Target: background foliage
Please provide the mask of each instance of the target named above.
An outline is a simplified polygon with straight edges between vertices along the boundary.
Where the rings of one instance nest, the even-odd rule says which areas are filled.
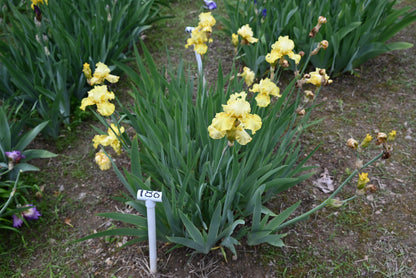
[[[86,94],[85,80],[81,71],[83,63],[88,62],[93,66],[99,62],[111,64],[113,60],[120,61],[126,59],[132,44],[144,30],[151,27],[151,23],[161,18],[158,16],[161,5],[168,5],[167,1],[100,0],[90,1],[48,1],[48,5],[44,4],[38,4],[42,14],[42,19],[40,23],[36,23],[34,19],[35,15],[30,7],[30,3],[14,5],[13,1],[1,1],[4,32],[0,41],[0,71],[1,75],[0,98],[5,99],[10,98],[19,104],[23,100],[25,109],[35,108],[39,116],[39,122],[46,120],[50,121],[43,131],[48,135],[57,138],[62,123],[68,124],[74,107],[78,106],[79,100]]]
[[[227,16],[220,19],[226,27],[225,32],[230,35],[237,32],[238,28],[248,23],[253,30],[255,38],[260,38],[255,50],[246,47],[242,47],[241,60],[261,77],[269,67],[263,57],[270,52],[271,45],[281,36],[287,36],[295,42],[297,52],[304,51],[307,57],[320,41],[325,40],[329,41],[329,47],[325,51],[321,51],[318,55],[312,56],[310,60],[314,67],[324,68],[333,76],[348,72],[352,72],[366,61],[376,56],[389,51],[409,48],[413,44],[402,42],[387,42],[392,36],[416,20],[416,11],[405,8],[398,9],[394,8],[396,1],[381,0],[315,1],[292,0],[288,1],[273,0],[269,1],[263,0],[256,1],[224,0]],[[309,33],[316,24],[319,16],[327,17],[327,23],[323,25],[315,38],[309,38]]]

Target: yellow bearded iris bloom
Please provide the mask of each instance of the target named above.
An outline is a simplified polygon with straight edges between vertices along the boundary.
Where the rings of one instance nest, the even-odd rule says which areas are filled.
[[[207,42],[209,43],[213,41],[210,37],[212,31],[212,27],[214,26],[216,22],[215,18],[211,15],[211,11],[206,13],[201,13],[199,16],[199,22],[198,26],[193,29],[192,33],[191,38],[188,39],[185,48],[187,48],[192,45],[194,45],[194,49],[198,54],[202,55],[206,53],[208,49]]]
[[[287,55],[290,59],[294,60],[297,65],[300,61],[301,57],[299,54],[294,54],[293,50],[295,46],[293,41],[288,38],[290,37],[286,36],[279,36],[278,41],[277,41],[272,45],[272,49],[270,53],[267,54],[265,58],[268,63],[272,65],[276,64],[278,60]]]
[[[35,5],[38,6],[40,4],[44,4],[44,1],[42,0],[31,0],[32,4],[31,3],[31,7],[33,10]],[[45,3],[48,4],[48,0],[45,0]]]
[[[258,41],[258,39],[253,37],[253,32],[249,25],[250,24],[246,24],[238,29],[237,34],[241,36],[243,40],[243,44],[245,44],[254,43]]]
[[[316,71],[314,72],[310,72],[309,74],[310,76],[311,77],[306,79],[306,83],[310,83],[318,87],[319,87],[322,85],[324,85],[332,83],[332,80],[330,80],[328,75],[326,74],[325,69],[316,68]]]
[[[246,67],[243,68],[243,73],[237,75],[243,77],[245,80],[246,85],[249,87],[253,84],[255,78],[255,74],[250,68]]]
[[[101,150],[102,151],[97,152],[95,156],[95,161],[98,166],[99,166],[100,170],[104,171],[110,169],[111,167],[111,162],[109,157]]]
[[[103,86],[94,86],[94,88],[88,92],[88,97],[83,99],[81,103],[80,109],[85,111],[86,106],[95,105],[97,106],[97,111],[103,116],[110,116],[115,110],[115,106],[114,104],[109,102],[109,100],[111,100],[115,98],[115,96],[113,92],[109,92],[106,85],[101,85]]]
[[[267,107],[270,103],[270,96],[274,96],[281,97],[279,93],[280,91],[279,87],[268,78],[264,79],[262,79],[259,84],[254,84],[253,87],[250,91],[258,93],[256,97],[257,105],[260,107]]]
[[[121,134],[125,132],[124,126],[119,129],[113,124],[111,124],[107,131],[108,135],[98,135],[94,136],[93,141],[93,145],[95,149],[99,146],[97,145],[107,146],[111,146],[113,149],[117,154],[121,154],[121,144],[119,140],[118,139],[121,135]]]
[[[226,105],[222,104],[224,112],[231,116],[231,117],[238,118],[242,118],[249,114],[251,110],[250,104],[246,101],[246,95],[245,91],[240,93],[236,93],[231,95],[229,100],[228,100]]]
[[[206,12],[208,13],[203,13],[199,14],[199,22],[198,27],[200,27],[202,31],[211,33],[212,31],[212,27],[216,24],[216,20],[215,19],[211,14],[211,12]]]
[[[104,80],[106,80],[110,82],[110,83],[114,83],[118,82],[119,78],[119,76],[112,75],[110,74],[110,70],[108,66],[101,62],[100,62],[96,64],[96,67],[93,76],[91,77],[91,70],[90,68],[88,73],[89,64],[88,66],[85,63],[84,66],[83,70],[88,82],[91,86],[100,84],[104,83]],[[88,78],[87,74],[88,76],[89,74],[90,78]]]
[[[240,145],[245,145],[252,140],[251,136],[247,133],[245,129],[249,129],[253,134],[260,129],[262,124],[261,119],[258,115],[250,114],[251,109],[249,103],[245,100],[246,96],[245,92],[232,94],[226,105],[223,105],[224,112],[217,113],[211,124],[208,128],[209,136],[214,139],[220,139],[226,136],[229,142],[237,141]]]
[[[359,175],[359,180],[358,178],[357,188],[360,189],[364,189],[367,183],[370,181],[368,177],[368,173],[362,173],[360,174]]]
[[[212,42],[212,39],[208,39],[207,32],[203,31],[198,27],[192,31],[192,35],[191,38],[188,38],[187,43],[184,48],[187,48],[192,45],[194,45],[194,49],[198,54],[202,55],[206,53],[209,47],[205,44],[208,42]]]

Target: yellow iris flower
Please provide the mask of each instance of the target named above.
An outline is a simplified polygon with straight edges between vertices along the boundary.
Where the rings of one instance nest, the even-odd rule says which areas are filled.
[[[194,45],[194,49],[198,54],[202,55],[206,53],[208,49],[207,42],[209,43],[213,41],[210,37],[212,31],[212,27],[214,26],[216,22],[215,18],[211,15],[211,11],[206,13],[201,13],[199,16],[199,21],[198,26],[193,29],[192,33],[191,38],[188,39],[185,48],[187,48],[192,45]]]
[[[316,68],[316,71],[314,72],[310,72],[309,74],[310,76],[311,77],[306,79],[306,83],[310,83],[318,87],[319,87],[322,85],[324,85],[332,83],[332,80],[330,80],[328,75],[326,74],[325,69]]]
[[[252,92],[256,92],[258,93],[256,97],[257,105],[260,107],[267,107],[270,103],[270,96],[274,96],[281,97],[280,93],[279,95],[280,89],[268,78],[264,79],[262,79],[259,84],[254,84],[253,87],[250,91]]]
[[[242,43],[245,44],[254,43],[258,41],[258,39],[253,37],[253,32],[249,25],[250,24],[246,24],[238,29],[237,34],[241,36],[243,40]]]
[[[188,38],[187,43],[184,48],[187,48],[192,45],[194,45],[194,49],[198,54],[202,55],[206,53],[208,49],[207,42],[212,42],[212,39],[208,39],[207,32],[203,31],[202,30],[201,28],[197,27],[192,31],[192,35],[191,38]]]
[[[270,53],[267,54],[265,58],[268,63],[272,65],[275,65],[279,59],[287,55],[290,59],[294,60],[297,65],[300,61],[301,57],[301,55],[297,54],[294,53],[293,50],[295,46],[293,41],[288,38],[290,37],[286,36],[282,37],[283,36],[279,36],[278,41],[277,41],[272,45],[272,49]]]
[[[215,19],[211,14],[211,12],[206,12],[208,13],[203,13],[199,14],[199,22],[198,27],[200,27],[202,31],[211,33],[212,31],[212,27],[216,24],[216,20]]]
[[[123,126],[119,129],[113,124],[111,124],[109,129],[108,127],[108,135],[98,135],[94,136],[93,140],[93,144],[94,148],[97,148],[99,144],[100,145],[104,146],[108,146],[110,145],[117,154],[121,154],[121,143],[118,139],[125,130]]]
[[[119,81],[119,76],[112,75],[110,74],[110,70],[108,66],[101,62],[100,62],[96,64],[96,67],[93,75],[91,77],[91,71],[90,67],[88,63],[85,63],[83,67],[83,71],[87,79],[87,81],[91,86],[96,85],[103,84],[105,79],[111,83],[115,83]]]
[[[245,145],[252,140],[251,136],[244,129],[249,129],[253,134],[260,129],[262,124],[261,119],[257,114],[250,114],[251,109],[249,104],[246,100],[246,93],[244,92],[232,94],[226,105],[223,105],[224,112],[217,113],[211,124],[208,128],[209,136],[214,139],[220,139],[226,136],[229,142],[233,143],[236,140],[240,145]]]
[[[237,75],[243,77],[245,80],[245,82],[249,88],[253,83],[255,78],[255,74],[250,68],[246,67],[243,68],[243,73]]]
[[[111,168],[111,162],[109,157],[101,150],[102,151],[97,152],[95,156],[95,161],[96,163],[102,171],[107,170]]]
[[[115,106],[114,104],[109,102],[109,100],[111,100],[115,98],[115,96],[113,92],[109,92],[106,85],[101,85],[103,86],[94,86],[94,88],[88,92],[88,97],[83,99],[81,103],[80,109],[85,111],[86,106],[95,105],[97,106],[97,111],[103,116],[110,116],[115,110]]]

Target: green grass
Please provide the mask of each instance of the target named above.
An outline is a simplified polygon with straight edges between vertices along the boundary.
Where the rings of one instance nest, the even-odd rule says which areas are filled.
[[[14,233],[8,235],[6,231],[0,231],[2,238],[6,238],[9,240],[0,242],[0,254],[1,260],[0,269],[1,277],[21,277],[21,275],[29,275],[29,277],[62,277],[66,275],[68,277],[81,277],[78,271],[83,269],[82,256],[86,248],[80,244],[74,244],[70,242],[76,239],[72,226],[65,224],[63,220],[69,211],[76,209],[76,205],[66,196],[60,194],[58,195],[45,195],[35,204],[42,215],[38,220],[29,222],[30,227],[24,226],[20,229],[21,233]]]

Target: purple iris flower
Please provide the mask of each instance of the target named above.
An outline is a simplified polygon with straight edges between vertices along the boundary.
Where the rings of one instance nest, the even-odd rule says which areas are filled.
[[[13,227],[18,228],[22,226],[23,222],[24,221],[15,215],[12,215],[13,221]]]
[[[20,151],[13,151],[11,152],[5,152],[6,156],[10,159],[9,160],[16,164],[19,163],[22,158],[26,158],[25,157]]]
[[[262,10],[262,16],[265,17],[266,17],[267,13],[267,9],[266,8]]]
[[[33,204],[30,204],[25,206],[30,207],[29,209],[22,212],[22,214],[26,220],[37,220],[41,215],[40,213]]]
[[[37,220],[41,215],[40,213],[33,204],[29,204],[24,206],[29,207],[31,207],[30,208],[20,213],[20,216],[29,221],[32,220]],[[23,222],[23,220],[17,216],[16,215],[12,215],[13,221],[13,227],[18,228],[22,226]]]
[[[206,8],[210,10],[213,10],[217,8],[217,4],[214,1],[204,0],[205,5],[205,9]]]

